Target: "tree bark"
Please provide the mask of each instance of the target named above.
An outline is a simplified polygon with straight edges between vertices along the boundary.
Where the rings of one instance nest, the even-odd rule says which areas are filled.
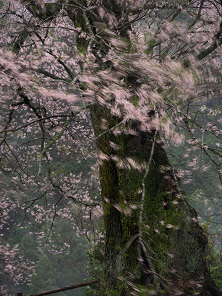
[[[142,295],[142,291],[146,291],[147,295],[153,291],[158,295],[191,295],[196,292],[200,295],[222,295],[211,278],[206,259],[207,245],[207,239],[197,220],[197,213],[184,199],[178,187],[178,183],[168,159],[164,145],[157,130],[142,132],[136,122],[129,124],[134,129],[135,135],[126,134],[129,126],[125,126],[121,135],[115,136],[112,131],[115,125],[119,124],[120,120],[112,116],[109,111],[95,104],[91,111],[98,150],[106,156],[100,165],[100,178],[104,210],[105,246],[104,264],[105,268],[105,288],[102,287],[101,295],[127,295]],[[134,159],[142,168],[128,168],[127,159]],[[106,120],[109,124],[106,131],[100,127],[102,120]],[[110,146],[111,141],[120,147],[116,151]],[[125,163],[126,167],[121,167]]]

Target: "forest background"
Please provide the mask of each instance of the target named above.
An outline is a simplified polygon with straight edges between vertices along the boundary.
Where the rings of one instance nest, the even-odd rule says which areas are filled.
[[[1,1],[1,83],[1,119],[0,158],[1,190],[1,245],[0,253],[1,295],[15,295],[18,291],[28,295],[97,278],[101,279],[100,286],[76,290],[75,295],[147,295],[219,295],[222,288],[221,245],[221,85],[222,2],[216,1],[59,1]],[[195,207],[203,228],[199,227]],[[74,295],[71,290],[59,295]],[[208,247],[205,240],[208,236]]]

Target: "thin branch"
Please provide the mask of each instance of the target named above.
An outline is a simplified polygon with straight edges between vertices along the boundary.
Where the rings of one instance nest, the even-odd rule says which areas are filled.
[[[4,133],[2,140],[0,142],[0,146],[4,143],[7,137],[8,133],[8,127],[10,124],[12,120],[12,116],[14,111],[14,109],[12,109],[9,114],[8,119],[2,131],[0,131],[0,135],[2,133]]]
[[[31,101],[25,93],[24,93],[22,88],[20,87],[19,86],[18,92],[19,96],[23,99],[24,104],[28,106],[34,113],[38,119],[42,119],[43,116],[40,113],[36,107],[32,104],[31,105]],[[38,121],[42,134],[41,150],[45,149],[44,148],[46,135],[45,125],[44,127],[44,121]]]
[[[203,6],[205,0],[201,0],[200,7],[198,11],[198,13],[196,17],[193,22],[192,22],[188,28],[189,29],[191,29],[196,23],[200,18],[201,17],[201,13]]]
[[[154,150],[157,136],[157,131],[156,129],[154,136],[149,159],[148,164],[147,162],[145,173],[142,180],[142,191],[141,204],[139,216],[139,225],[138,242],[138,254],[139,260],[142,256],[141,252],[142,236],[142,221],[144,208],[144,204],[146,192],[146,184],[145,184],[147,176],[149,172],[152,159],[154,154]]]
[[[71,122],[74,116],[74,114],[73,112],[70,116],[70,117],[67,121],[63,126],[61,130],[47,145],[43,147],[39,158],[39,167],[38,176],[41,172],[41,168],[42,158],[45,156],[48,149],[53,146],[53,144],[57,142],[60,139],[64,132],[67,128],[68,126]]]
[[[71,115],[69,114],[63,114],[59,115],[55,115],[43,117],[24,124],[25,125],[18,126],[17,128],[13,129],[9,129],[6,131],[13,133],[21,129],[23,129],[31,125],[40,121],[43,121],[48,120],[54,118],[59,118],[66,117],[66,118]],[[0,134],[4,132],[4,130],[2,130],[1,132],[0,130]]]
[[[221,21],[219,29],[215,36],[213,43],[208,47],[207,48],[202,50],[197,56],[197,59],[200,60],[204,59],[206,57],[219,47],[222,43],[222,21]]]
[[[43,149],[41,153],[40,159],[42,159],[42,158],[46,153],[47,150],[56,142],[57,142],[58,139],[61,138],[62,134],[63,136],[63,133],[68,126],[72,120],[74,116],[74,114],[71,114],[69,119],[67,121],[63,126],[61,131],[46,145]]]
[[[120,272],[121,268],[121,260],[126,252],[135,240],[138,238],[139,234],[140,233],[137,233],[129,239],[126,244],[119,253],[117,257],[116,262],[117,270],[119,270]],[[33,296],[35,296],[34,294]]]
[[[56,75],[42,68],[36,68],[38,69],[33,68],[29,68],[32,70],[36,72],[44,75],[55,80],[63,81],[69,83],[73,81],[71,80],[73,80],[74,76],[71,77],[73,77],[72,79],[66,78],[63,78]]]
[[[78,284],[74,285],[61,288],[49,291],[31,295],[32,296],[41,296],[48,295],[64,291],[75,289],[81,287],[89,286],[97,284],[101,283],[100,282],[99,280],[92,280],[94,281],[85,282]]]
[[[71,79],[72,81],[75,77],[73,73],[69,67],[58,57],[51,51],[53,50],[46,50],[47,54],[48,53],[55,58],[58,63],[61,64]]]

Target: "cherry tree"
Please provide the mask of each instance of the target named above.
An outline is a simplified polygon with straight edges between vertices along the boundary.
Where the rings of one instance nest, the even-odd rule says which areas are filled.
[[[1,11],[1,25],[5,28],[1,44],[1,99],[5,118],[1,122],[2,129],[1,148],[6,161],[12,157],[22,173],[15,175],[15,182],[21,182],[28,189],[30,183],[36,192],[25,207],[27,215],[37,219],[54,219],[58,204],[65,206],[58,214],[70,215],[66,211],[67,199],[86,207],[88,212],[84,216],[89,217],[92,211],[100,215],[99,203],[90,197],[89,187],[78,188],[74,180],[82,177],[72,173],[59,179],[54,161],[55,155],[60,164],[68,153],[78,150],[86,155],[96,154],[91,144],[80,145],[76,138],[76,132],[96,145],[104,220],[104,276],[101,281],[100,295],[159,295],[163,293],[167,295],[221,295],[210,273],[206,259],[207,251],[207,239],[199,225],[196,212],[185,200],[180,187],[180,179],[187,178],[185,170],[176,172],[169,161],[166,145],[177,147],[182,146],[187,147],[187,155],[199,150],[217,173],[217,184],[221,185],[221,131],[220,110],[205,107],[211,98],[220,95],[220,46],[222,42],[221,3],[216,1],[114,1],[77,1],[69,0],[47,1],[6,1]],[[36,202],[47,197],[54,210],[39,207]],[[188,163],[191,168],[197,166],[195,154]],[[80,119],[88,122],[76,126]],[[92,180],[90,189],[95,186]],[[17,132],[18,142],[14,140]]]

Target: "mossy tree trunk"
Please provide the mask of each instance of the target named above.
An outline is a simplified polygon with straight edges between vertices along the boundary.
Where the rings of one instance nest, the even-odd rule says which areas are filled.
[[[98,151],[103,154],[100,164],[100,180],[101,184],[104,215],[105,247],[104,264],[104,284],[101,288],[100,295],[150,295],[188,295],[215,296],[222,295],[211,278],[206,259],[207,253],[207,239],[197,220],[197,212],[184,199],[179,189],[177,180],[167,156],[164,144],[158,131],[154,128],[149,131],[141,129],[140,120],[130,121],[121,124],[123,118],[112,115],[112,110],[96,102],[91,109],[92,122],[94,129]],[[115,77],[115,66],[103,64],[103,60],[109,49],[99,44],[99,51],[96,45],[94,54],[98,57],[97,62],[100,69],[109,68]],[[139,86],[136,75],[126,71],[126,76],[122,78],[137,98],[136,91]],[[116,1],[103,1],[104,6],[118,19],[122,14]],[[133,51],[128,33],[130,26],[126,25],[117,35],[128,41],[128,52]],[[152,111],[147,116],[151,124],[156,115]],[[115,126],[120,126],[121,133],[115,134]],[[104,121],[107,126],[104,128]]]
[[[121,135],[115,136],[112,131],[118,120],[110,114],[109,110],[95,104],[91,111],[98,149],[106,156],[100,164],[100,177],[104,210],[105,244],[105,285],[102,289],[101,295],[135,295],[148,295],[154,291],[158,295],[192,295],[196,293],[200,295],[221,295],[210,276],[206,260],[207,241],[202,229],[198,224],[196,211],[186,203],[178,188],[177,180],[168,159],[164,145],[157,131],[141,132],[136,123],[130,123],[135,132],[134,136],[127,134],[127,130],[123,130]],[[101,125],[103,119],[109,123],[105,132]],[[130,167],[130,158],[138,164],[138,168]],[[113,149],[112,143],[118,144],[118,149]]]

